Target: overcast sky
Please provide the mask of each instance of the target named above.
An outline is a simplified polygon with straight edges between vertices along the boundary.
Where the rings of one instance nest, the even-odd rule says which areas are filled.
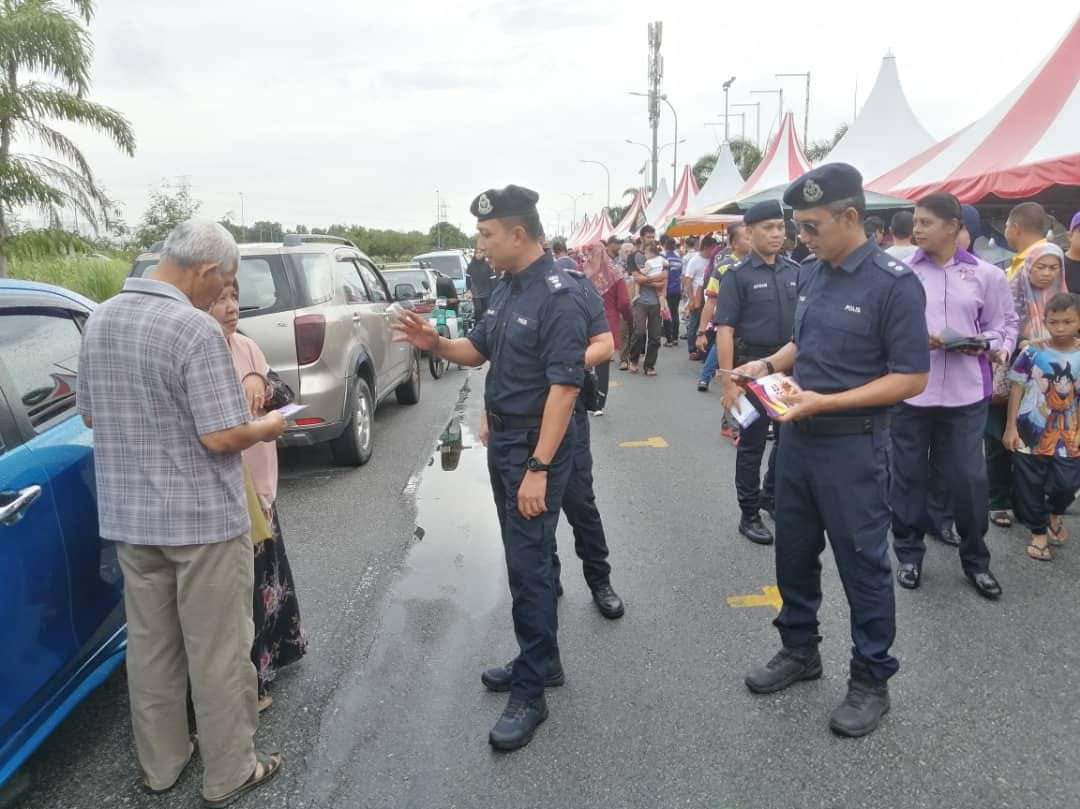
[[[723,131],[705,124],[723,119],[722,81],[735,74],[731,103],[762,101],[762,140],[776,116],[776,96],[750,96],[751,90],[785,87],[785,107],[796,111],[801,131],[804,88],[801,79],[773,79],[773,73],[812,71],[810,139],[823,138],[852,117],[854,100],[864,101],[886,52],[893,51],[911,106],[933,136],[944,137],[983,114],[1043,59],[1075,18],[1073,4],[1055,0],[1029,0],[993,14],[993,2],[972,13],[966,3],[915,0],[903,3],[602,2],[598,0],[396,0],[389,2],[262,0],[101,0],[92,29],[96,50],[91,98],[121,110],[134,125],[139,150],[131,160],[95,137],[80,137],[103,184],[135,224],[145,208],[148,192],[163,181],[187,174],[207,216],[240,218],[240,192],[244,192],[246,221],[262,219],[312,226],[340,223],[427,230],[436,218],[436,188],[447,203],[448,220],[473,231],[467,205],[481,189],[516,182],[538,190],[543,221],[550,226],[571,219],[571,193],[589,192],[577,209],[595,211],[606,201],[605,172],[578,160],[601,160],[611,168],[613,202],[638,179],[647,151],[624,140],[648,141],[646,100],[626,93],[647,88],[647,22],[663,19],[664,89],[679,113],[680,164],[715,149]],[[663,107],[660,143],[673,141],[672,115]],[[753,110],[747,110],[746,132],[754,135]],[[663,158],[670,181],[671,149]]]

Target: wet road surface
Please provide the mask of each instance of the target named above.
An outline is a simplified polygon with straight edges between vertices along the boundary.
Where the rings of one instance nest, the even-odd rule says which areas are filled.
[[[382,407],[377,457],[365,470],[344,472],[310,459],[289,465],[281,488],[285,530],[313,652],[276,683],[259,742],[285,750],[288,769],[275,784],[239,806],[306,807],[740,807],[1070,807],[1080,805],[1080,625],[1077,621],[1080,547],[1066,547],[1051,566],[1026,559],[1023,532],[992,529],[988,540],[1006,596],[999,604],[982,601],[964,580],[954,549],[930,543],[921,590],[897,592],[901,672],[892,682],[893,709],[878,732],[863,740],[835,739],[827,729],[828,714],[844,696],[849,644],[846,604],[827,551],[822,625],[825,677],[770,697],[753,697],[741,682],[747,669],[768,659],[778,647],[771,605],[733,609],[727,598],[758,594],[774,583],[772,549],[752,545],[736,533],[738,514],[732,486],[734,447],[717,437],[719,390],[704,396],[694,391],[692,366],[681,350],[664,349],[656,380],[616,373],[608,415],[592,421],[598,495],[611,546],[614,586],[627,602],[626,618],[608,622],[595,610],[573,557],[573,542],[564,523],[560,527],[565,596],[560,603],[560,639],[567,686],[547,692],[551,716],[528,748],[509,755],[493,753],[485,740],[507,697],[485,692],[478,679],[484,667],[510,659],[515,652],[505,569],[483,451],[475,438],[482,374],[457,372],[426,386],[421,408]],[[12,805],[32,807],[191,806],[197,799],[198,778],[189,773],[175,796],[155,800],[137,793],[121,672],[73,715],[24,770],[24,787]]]

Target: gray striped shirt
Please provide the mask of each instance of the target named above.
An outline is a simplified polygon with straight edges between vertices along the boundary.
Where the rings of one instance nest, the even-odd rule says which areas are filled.
[[[205,544],[230,540],[250,531],[240,454],[212,454],[198,437],[242,425],[250,420],[248,405],[220,326],[207,313],[197,310],[177,287],[154,280],[129,278],[120,294],[99,306],[87,321],[80,358],[77,397],[78,413],[92,419],[100,529],[102,538],[134,544],[171,546]]]

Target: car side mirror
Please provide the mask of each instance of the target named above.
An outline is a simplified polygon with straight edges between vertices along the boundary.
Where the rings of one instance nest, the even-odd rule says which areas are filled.
[[[396,301],[405,301],[412,300],[418,297],[418,293],[414,285],[410,283],[400,283],[395,286],[394,296]]]

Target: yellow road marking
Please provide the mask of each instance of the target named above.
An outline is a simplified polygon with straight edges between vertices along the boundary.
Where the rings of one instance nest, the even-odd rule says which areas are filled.
[[[622,387],[622,382],[613,381],[609,383],[609,387],[610,389]]]
[[[778,612],[784,606],[777,586],[766,586],[761,588],[763,595],[754,594],[728,597],[727,602],[730,607],[737,608],[762,607],[771,606]]]
[[[659,449],[668,448],[669,444],[661,437],[653,437],[644,440],[623,442],[618,445],[622,448],[654,448]]]

